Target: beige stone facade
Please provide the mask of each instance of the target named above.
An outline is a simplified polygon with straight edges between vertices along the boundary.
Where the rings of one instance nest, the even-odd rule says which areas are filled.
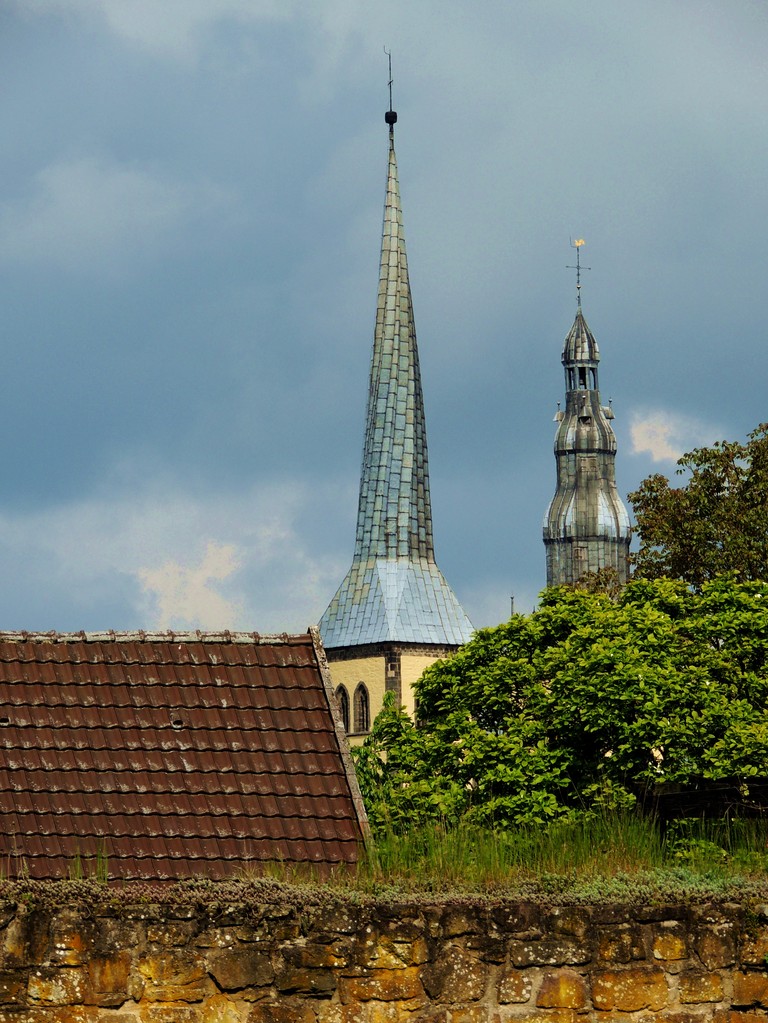
[[[414,686],[426,668],[440,658],[451,656],[456,647],[385,643],[329,650],[327,654],[332,681],[347,732],[350,743],[356,745],[363,741],[382,706],[385,692],[392,691],[398,704],[415,720],[416,710]],[[367,718],[362,712],[363,701],[367,701]]]

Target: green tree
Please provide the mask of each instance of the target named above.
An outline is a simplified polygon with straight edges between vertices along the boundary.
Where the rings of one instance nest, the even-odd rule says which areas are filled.
[[[642,579],[631,582],[616,601],[604,594],[564,588],[545,590],[539,610],[478,634],[453,657],[430,666],[417,685],[418,725],[390,702],[375,723],[372,735],[357,754],[361,783],[374,826],[404,830],[417,823],[469,821],[488,826],[544,822],[601,806],[630,806],[657,784],[668,782],[687,784],[717,779],[745,779],[764,773],[768,757],[768,584],[723,578],[705,583],[697,594],[680,581]]]
[[[763,424],[743,443],[723,442],[687,453],[678,461],[677,475],[689,474],[687,481],[679,487],[672,487],[668,479],[660,474],[651,475],[628,497],[633,506],[641,549],[632,556],[636,576],[678,578],[698,588],[718,575],[734,571],[744,580],[768,579],[768,424]]]

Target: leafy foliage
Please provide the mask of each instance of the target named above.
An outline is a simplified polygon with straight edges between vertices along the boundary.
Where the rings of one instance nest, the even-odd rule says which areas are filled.
[[[651,787],[666,782],[688,784],[717,779],[745,779],[764,774],[768,756],[768,583],[739,582],[728,576],[705,583],[697,594],[680,581],[634,580],[615,601],[605,594],[562,588],[546,590],[537,612],[480,632],[452,658],[430,666],[417,685],[418,725],[389,700],[357,757],[359,777],[374,829],[403,832],[417,825],[466,823],[486,827],[541,824],[589,812],[633,806]]]
[[[733,570],[744,580],[768,579],[768,424],[763,424],[749,436],[747,443],[723,442],[687,453],[678,461],[678,475],[691,473],[685,485],[674,488],[662,474],[651,475],[629,497],[634,509],[641,548],[632,558],[637,576],[679,578],[698,588],[706,581]]]

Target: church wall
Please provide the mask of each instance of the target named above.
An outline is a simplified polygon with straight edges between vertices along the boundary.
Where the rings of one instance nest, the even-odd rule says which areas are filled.
[[[367,687],[370,701],[370,725],[381,710],[385,693],[389,691],[393,692],[398,706],[404,706],[407,713],[415,720],[415,699],[413,687],[426,668],[440,658],[450,657],[456,648],[434,645],[420,644],[415,648],[407,644],[382,643],[361,647],[352,647],[326,651],[333,688],[344,685],[350,699],[350,728],[348,738],[351,745],[360,745],[367,733],[355,732],[352,721],[352,706],[355,691],[361,682]],[[354,656],[364,651],[368,656]]]
[[[382,707],[384,694],[386,690],[385,677],[385,660],[383,654],[346,660],[333,661],[329,653],[329,668],[334,689],[343,684],[347,690],[350,702],[350,729],[347,736],[352,745],[359,745],[364,739],[367,733],[356,733],[352,722],[354,696],[357,686],[362,682],[368,690],[370,711],[370,725]]]
[[[415,683],[421,676],[428,666],[435,662],[439,658],[435,654],[427,655],[403,654],[401,660],[402,696],[402,702],[408,714],[415,720],[415,703],[413,687]]]

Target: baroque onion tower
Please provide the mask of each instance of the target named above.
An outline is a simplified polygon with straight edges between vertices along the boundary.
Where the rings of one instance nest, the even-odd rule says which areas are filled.
[[[555,419],[559,423],[554,444],[557,472],[557,489],[545,516],[543,532],[546,555],[547,586],[576,585],[586,574],[609,570],[622,587],[628,580],[630,525],[628,514],[618,494],[615,479],[616,438],[610,423],[614,416],[611,406],[601,406],[598,379],[599,349],[583,315],[581,306],[579,240],[577,244],[577,313],[572,327],[565,340],[562,357],[565,374],[566,398],[565,411],[558,410]]]
[[[355,548],[352,565],[319,622],[345,727],[352,736],[366,734],[387,690],[394,692],[396,701],[413,714],[415,710],[411,686],[431,662],[452,652],[472,636],[472,625],[436,564],[434,554],[424,409],[413,311],[406,256],[394,142],[395,113],[391,108],[391,80],[390,107],[384,119],[389,126],[389,157],[380,264],[380,276],[360,486]]]

